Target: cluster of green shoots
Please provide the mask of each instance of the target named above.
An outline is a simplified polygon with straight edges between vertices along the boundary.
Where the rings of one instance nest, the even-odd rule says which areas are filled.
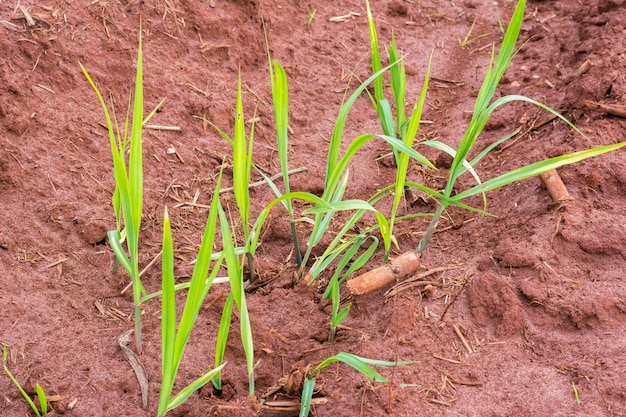
[[[285,208],[289,218],[299,278],[305,275],[311,283],[325,271],[333,270],[323,297],[332,299],[329,343],[335,339],[337,329],[350,312],[350,305],[341,306],[341,286],[353,274],[366,265],[382,240],[386,261],[394,244],[398,246],[393,234],[395,223],[411,217],[432,216],[423,238],[414,251],[419,254],[424,251],[445,209],[452,205],[484,214],[487,207],[475,208],[463,203],[466,198],[482,194],[490,190],[619,148],[625,143],[596,148],[546,160],[513,170],[483,182],[474,169],[483,158],[515,134],[501,138],[470,159],[476,142],[492,112],[502,105],[515,101],[529,102],[559,117],[578,132],[570,122],[550,108],[527,97],[514,95],[494,99],[497,86],[516,52],[515,48],[525,8],[525,0],[519,0],[497,55],[493,47],[490,63],[478,95],[470,123],[457,149],[438,141],[417,141],[417,135],[427,95],[431,66],[429,62],[419,97],[409,112],[405,108],[407,86],[403,59],[398,52],[394,36],[387,50],[387,66],[383,66],[374,20],[369,5],[366,1],[372,57],[372,76],[360,84],[340,108],[329,143],[324,190],[321,196],[290,190],[288,155],[288,85],[285,69],[268,55],[279,161],[282,171],[282,190],[253,164],[254,122],[246,130],[240,78],[238,82],[233,137],[216,127],[217,132],[233,148],[233,188],[238,218],[223,207],[219,197],[222,177],[220,173],[209,209],[205,230],[190,283],[176,285],[174,279],[174,258],[170,218],[165,207],[163,221],[162,290],[148,295],[141,282],[138,261],[143,194],[141,133],[143,125],[154,113],[143,119],[142,50],[141,38],[139,44],[132,121],[127,117],[123,129],[109,114],[104,99],[82,65],[83,72],[99,98],[107,121],[113,158],[113,171],[116,187],[112,198],[117,227],[108,234],[110,244],[118,261],[131,277],[133,288],[136,347],[141,352],[141,305],[154,297],[162,296],[162,381],[157,415],[161,416],[182,403],[196,390],[209,382],[221,390],[225,354],[234,306],[238,309],[241,337],[249,379],[249,394],[254,395],[254,348],[252,331],[246,301],[246,282],[255,281],[254,259],[260,244],[261,230],[273,207],[280,203]],[[230,291],[224,305],[215,348],[215,367],[172,396],[172,392],[178,369],[192,329],[205,299],[218,272],[223,266],[228,272]],[[349,180],[349,165],[352,158],[367,142],[380,138],[389,145],[396,167],[396,181],[375,193],[368,201],[344,199]],[[382,134],[362,134],[353,139],[341,155],[345,127],[351,107],[372,83],[374,92],[370,98],[381,123]],[[417,150],[423,146],[445,152],[453,158],[445,190],[435,190],[407,179],[409,165],[413,160],[434,170],[434,165]],[[327,359],[306,375],[302,396],[301,416],[308,416],[317,373],[331,363],[339,361],[349,365],[374,381],[386,381],[370,365],[393,366],[406,363],[376,361],[342,352]],[[263,176],[277,197],[266,205],[256,219],[251,219],[249,185],[253,170]],[[409,189],[416,189],[433,197],[438,203],[434,213],[417,213],[397,216],[403,197]],[[321,241],[338,210],[352,213],[319,256],[309,265],[312,251]],[[300,220],[312,225],[306,241],[306,251],[301,252],[296,227]],[[459,178],[467,172],[475,179],[476,185],[453,195],[453,189]],[[373,213],[377,223],[354,236],[355,225],[368,213]],[[182,316],[178,320],[175,291],[188,288]],[[392,103],[385,98],[383,77],[389,73]],[[375,207],[388,198],[392,201],[390,213],[386,215]],[[292,203],[295,199],[308,203],[310,207],[298,215]],[[234,237],[236,231],[242,231],[243,243],[238,244]],[[221,252],[214,252],[214,246],[218,246],[221,235]]]

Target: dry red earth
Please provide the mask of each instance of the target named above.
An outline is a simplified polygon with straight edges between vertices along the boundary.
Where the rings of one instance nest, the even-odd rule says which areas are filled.
[[[143,411],[137,380],[116,342],[118,335],[132,327],[132,299],[126,274],[112,274],[113,255],[104,238],[115,222],[110,202],[113,185],[111,156],[101,108],[78,66],[82,62],[122,116],[133,84],[139,26],[143,26],[146,109],[168,98],[152,123],[181,127],[179,132],[146,130],[144,136],[145,200],[140,264],[146,266],[160,251],[163,207],[167,205],[172,216],[179,281],[188,280],[206,218],[206,211],[180,202],[209,202],[222,161],[230,162],[231,150],[208,123],[232,131],[237,77],[240,68],[247,117],[258,107],[254,162],[270,175],[279,171],[262,19],[266,24],[272,56],[285,66],[290,84],[291,167],[306,167],[308,172],[292,176],[292,189],[322,193],[328,140],[345,91],[357,88],[352,71],[362,80],[369,76],[369,41],[364,2],[259,0],[37,1],[0,2],[0,206],[5,219],[0,224],[0,341],[8,346],[10,369],[30,392],[38,382],[53,399],[54,413],[75,416],[155,416],[160,383],[160,305],[158,298],[143,305],[144,352],[141,358],[150,380],[150,407]],[[316,395],[327,403],[314,406],[315,416],[626,416],[626,279],[626,153],[618,151],[559,170],[573,200],[556,206],[538,177],[487,194],[491,217],[450,209],[423,256],[423,268],[456,267],[429,277],[438,285],[412,288],[386,300],[383,290],[356,299],[335,344],[325,345],[331,307],[321,297],[327,275],[312,285],[289,286],[295,269],[286,214],[277,207],[264,231],[258,264],[263,285],[248,295],[256,352],[256,394],[259,398],[290,376],[340,351],[383,360],[415,360],[415,365],[379,369],[391,382],[376,385],[345,365],[332,365],[319,375]],[[520,38],[521,49],[505,76],[497,94],[524,94],[559,110],[586,134],[584,138],[532,106],[512,105],[496,112],[479,141],[477,150],[521,126],[522,133],[485,159],[477,171],[484,179],[540,159],[624,140],[625,119],[585,105],[586,101],[620,106],[626,95],[626,3],[622,0],[558,1],[529,1]],[[460,142],[489,59],[490,45],[502,41],[498,19],[506,23],[514,7],[513,1],[371,1],[383,44],[394,34],[406,57],[410,104],[419,93],[429,56],[433,52],[432,78],[420,138],[436,138],[455,147]],[[220,398],[207,386],[170,415],[254,416],[258,414],[248,401],[245,363],[236,324],[227,348],[226,388]],[[191,338],[175,391],[213,365],[215,336],[227,288],[222,283],[211,290]],[[393,182],[394,171],[383,142],[371,142],[352,163],[348,197],[367,199],[378,189]],[[381,131],[367,96],[360,97],[348,120],[345,139]],[[0,416],[25,416],[33,413],[7,377],[0,377]],[[440,171],[411,165],[409,179],[440,188],[449,161],[434,151],[423,150]],[[428,220],[400,222],[396,231],[401,253],[417,246]],[[267,186],[253,190],[253,219],[273,196]],[[158,263],[143,278],[148,291],[158,291],[161,278]],[[434,206],[417,198],[406,210],[432,212]],[[283,389],[267,398],[290,400]],[[459,45],[475,21],[468,45]],[[367,268],[376,267],[383,258],[379,253]],[[464,176],[458,189],[472,185]],[[328,19],[353,14],[337,23]],[[225,170],[225,182],[230,183],[232,172]],[[227,195],[223,204],[235,207]]]

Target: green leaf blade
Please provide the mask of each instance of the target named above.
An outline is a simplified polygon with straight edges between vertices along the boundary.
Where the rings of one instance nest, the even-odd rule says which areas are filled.
[[[176,310],[175,289],[173,244],[171,234],[171,228],[169,215],[166,207],[164,211],[163,230],[162,281],[162,300],[161,323],[162,332],[161,339],[162,379],[158,410],[159,415],[163,415],[166,411],[176,375],[178,366],[174,353],[176,340]]]

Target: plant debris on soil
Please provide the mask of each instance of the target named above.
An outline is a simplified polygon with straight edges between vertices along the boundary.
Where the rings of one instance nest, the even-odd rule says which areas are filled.
[[[223,163],[225,186],[231,186],[231,148],[210,125],[232,131],[238,71],[242,79],[246,115],[257,111],[254,163],[269,176],[279,172],[264,31],[265,24],[272,56],[285,67],[290,87],[290,167],[307,169],[291,176],[291,190],[322,194],[328,139],[343,98],[371,74],[365,1],[211,0],[191,1],[171,0],[71,2],[55,0],[0,2],[0,203],[5,220],[0,225],[0,342],[7,344],[9,369],[32,395],[38,382],[50,397],[53,416],[155,416],[160,383],[160,302],[157,298],[143,305],[144,345],[140,359],[149,381],[148,408],[142,408],[142,390],[117,338],[132,328],[133,302],[126,273],[112,273],[113,257],[105,233],[116,226],[110,198],[114,187],[110,147],[100,105],[78,67],[81,61],[122,120],[134,80],[138,30],[143,29],[145,109],[167,98],[144,132],[145,201],[139,265],[146,266],[160,251],[164,205],[171,211],[178,282],[188,280],[199,245],[213,188]],[[416,361],[411,365],[378,369],[390,382],[377,385],[346,365],[333,364],[318,375],[312,410],[316,416],[427,416],[438,415],[527,416],[626,416],[626,279],[626,154],[619,150],[558,170],[570,198],[555,202],[539,177],[526,180],[487,194],[489,217],[450,208],[421,259],[425,282],[352,297],[353,305],[333,344],[327,344],[331,305],[322,298],[325,276],[309,287],[304,279],[291,289],[295,269],[287,215],[278,206],[264,229],[256,266],[261,282],[247,295],[256,352],[256,400],[247,399],[247,373],[237,325],[233,327],[225,357],[224,389],[218,393],[209,384],[172,412],[172,416],[297,416],[302,376],[325,358],[342,351],[364,357],[390,361]],[[478,172],[483,179],[542,159],[624,140],[626,79],[626,5],[620,0],[561,1],[535,0],[528,3],[520,37],[521,48],[501,82],[498,94],[523,94],[560,111],[586,135],[581,136],[543,110],[519,103],[497,110],[479,139],[484,146],[519,128],[520,133],[483,161]],[[373,0],[371,4],[382,44],[394,36],[405,56],[410,104],[419,94],[429,55],[433,52],[432,78],[419,135],[456,146],[463,135],[494,44],[503,38],[499,22],[508,22],[514,1]],[[196,323],[174,387],[175,392],[214,365],[213,349],[228,284],[214,284]],[[377,190],[394,182],[395,168],[384,142],[372,142],[352,161],[347,197],[367,199]],[[359,98],[348,119],[345,138],[381,131],[367,96]],[[441,188],[451,160],[431,150],[426,155],[440,171],[411,165],[409,179]],[[29,407],[7,376],[0,377],[0,416],[29,416]],[[396,224],[397,255],[417,246],[429,219],[412,219]],[[252,188],[252,212],[257,213],[274,197],[268,186]],[[415,193],[404,212],[433,212],[434,202]],[[149,292],[158,291],[161,279],[158,261],[141,278]],[[367,268],[381,264],[382,252]],[[223,204],[235,204],[226,193]],[[463,177],[458,186],[472,185]]]

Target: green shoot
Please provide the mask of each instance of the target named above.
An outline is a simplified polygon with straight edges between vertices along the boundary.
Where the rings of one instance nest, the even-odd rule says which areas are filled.
[[[229,223],[222,207],[218,200],[218,207],[222,236],[223,247],[230,285],[232,297],[236,305],[240,315],[239,319],[242,343],[245,353],[249,379],[249,394],[254,396],[254,350],[252,334],[249,316],[247,307],[243,277],[243,272],[244,260],[238,256],[235,251],[235,244],[229,227]],[[230,318],[223,315],[222,319],[222,323],[230,325]],[[220,341],[218,338],[218,343],[226,343],[226,340]],[[220,330],[222,330],[222,324],[220,324]],[[232,303],[230,308],[232,311]]]
[[[331,319],[331,326],[328,340],[330,344],[334,341],[337,327],[345,320],[350,310],[351,304],[340,310],[341,299],[340,290],[340,285],[355,271],[360,270],[371,257],[375,251],[378,245],[378,239],[374,236],[359,235],[352,244],[345,252],[339,262],[324,294],[323,299],[331,298],[332,302]],[[352,263],[353,258],[367,239],[372,239],[373,241],[369,248],[363,253]],[[350,266],[343,272],[350,262]]]
[[[576,404],[580,404],[581,402],[580,400],[578,391],[576,386],[573,381],[572,384],[572,386],[575,399]]]
[[[415,104],[410,119],[406,119],[405,105],[406,89],[406,80],[404,60],[399,58],[395,38],[392,34],[392,39],[388,49],[388,56],[390,67],[391,88],[395,101],[395,125],[394,127],[393,113],[388,102],[384,97],[383,86],[383,74],[379,75],[374,82],[374,95],[372,102],[378,114],[384,135],[398,138],[409,148],[413,147],[419,127],[429,82],[432,54],[427,70],[421,93]],[[406,178],[410,159],[409,154],[400,152],[396,147],[392,146],[395,164],[397,168],[396,175],[395,192],[390,217],[390,226],[387,236],[383,236],[385,241],[395,241],[393,230],[396,215],[403,197],[409,190],[405,186]],[[366,0],[371,52],[372,56],[372,70],[375,74],[382,68],[376,29],[369,2]],[[386,246],[385,260],[387,262],[390,248]],[[429,161],[423,161],[426,165],[430,165]]]
[[[239,74],[238,82],[235,123],[233,138],[233,186],[235,198],[240,215],[244,236],[246,254],[251,282],[255,281],[255,275],[253,261],[256,248],[250,247],[249,215],[250,213],[250,196],[249,191],[250,175],[252,167],[252,155],[254,132],[254,122],[251,123],[248,142],[246,138],[241,89],[241,78]]]
[[[136,349],[140,354],[142,350],[141,333],[141,299],[146,293],[139,276],[138,255],[139,237],[143,200],[142,139],[142,127],[156,111],[151,112],[147,119],[143,120],[143,81],[142,58],[142,39],[140,30],[139,40],[134,100],[130,138],[127,136],[129,121],[127,116],[122,135],[118,125],[114,126],[105,102],[99,90],[82,64],[79,64],[84,75],[98,97],[104,113],[107,125],[113,160],[113,173],[115,181],[115,188],[112,199],[116,217],[117,229],[108,232],[109,243],[116,256],[116,260],[125,268],[132,280],[134,307]],[[125,240],[129,254],[124,251],[122,245]],[[129,148],[128,164],[125,157],[128,146]],[[121,219],[123,219],[124,229],[121,229]]]
[[[391,239],[393,235],[393,227],[395,222],[395,218],[401,202],[406,190],[406,180],[409,164],[410,157],[408,153],[401,152],[396,155],[397,166],[394,198],[391,211],[390,222],[387,239]],[[431,55],[421,93],[415,105],[411,116],[408,122],[408,129],[402,133],[402,138],[403,142],[407,147],[412,148],[418,131],[427,92],[432,59]],[[385,253],[387,259],[389,252]],[[404,73],[402,77],[404,82]]]
[[[313,8],[313,10],[309,12],[309,16],[307,22],[307,27],[310,27],[314,19],[316,12],[316,8]]]
[[[183,313],[177,328],[176,323],[176,307],[174,277],[174,257],[170,221],[166,207],[164,214],[164,230],[163,234],[162,277],[162,378],[158,412],[160,417],[183,402],[196,390],[214,378],[223,369],[224,363],[217,366],[212,370],[203,375],[193,383],[182,390],[175,397],[170,398],[174,383],[187,342],[202,305],[223,261],[224,256],[219,257],[210,273],[211,253],[213,247],[217,225],[219,198],[219,193],[214,193],[207,220],[204,234],[200,247],[197,260],[195,264]],[[217,183],[216,190],[220,187],[221,175]]]
[[[40,405],[42,415],[46,415],[48,412],[47,404],[48,405],[47,397],[42,387],[37,383],[35,387],[36,392]]]
[[[219,135],[233,146],[233,191],[236,203],[240,216],[244,237],[244,249],[246,258],[248,263],[250,282],[254,282],[256,276],[254,268],[254,258],[256,251],[256,246],[252,244],[253,238],[250,232],[249,216],[250,214],[250,196],[249,192],[250,176],[252,168],[255,167],[252,161],[252,156],[254,133],[254,121],[251,125],[248,139],[246,139],[245,124],[243,109],[241,87],[241,77],[239,74],[236,104],[235,125],[232,139],[215,125],[214,126]]]
[[[378,38],[370,6],[368,0],[366,0],[366,5],[370,39],[372,73],[381,73],[374,81],[374,97],[372,100],[375,108],[378,114],[382,129],[386,136],[400,137],[399,132],[395,130],[392,110],[388,100],[384,97],[383,86],[382,65],[380,55]],[[398,60],[395,45],[395,41],[392,41],[392,46],[390,49],[390,63],[392,66],[392,80],[393,92],[396,99],[396,104],[401,103],[401,110],[398,114],[397,124],[398,128],[402,125],[404,117],[404,95],[405,89],[403,84],[404,80],[404,64]],[[393,148],[394,159],[397,165],[398,159],[397,149]]]
[[[284,68],[276,61],[272,62],[269,50],[269,44],[266,33],[266,47],[268,56],[275,121],[277,137],[277,144],[279,159],[283,176],[283,181],[286,194],[290,193],[288,155],[289,150],[288,139],[289,128],[288,107],[288,84],[286,74]],[[291,200],[285,200],[284,204],[289,216],[290,225],[297,267],[300,268],[302,261],[302,257],[299,246],[296,229],[296,222],[293,207]]]
[[[44,416],[48,411],[48,402],[47,397],[42,387],[37,383],[35,387],[36,392],[39,402],[40,408],[37,407],[33,401],[10,371],[7,365],[7,345],[3,343],[3,364],[5,373],[13,383],[18,389],[33,411],[36,415],[38,417]]]
[[[232,316],[232,311],[234,303],[234,296],[232,290],[228,296],[223,309],[219,328],[218,329],[215,352],[215,368],[220,367],[223,363],[231,322]],[[218,391],[222,391],[222,376],[221,372],[218,372],[213,379],[212,382],[214,386]]]
[[[387,379],[374,370],[370,365],[385,366],[398,366],[410,364],[415,362],[394,362],[374,360],[361,357],[345,352],[341,352],[328,358],[322,362],[312,371],[305,377],[302,394],[300,417],[308,417],[311,406],[311,401],[314,391],[315,381],[315,377],[318,373],[329,365],[336,362],[342,362],[350,366],[368,378],[375,382],[382,383],[386,383]]]
[[[344,103],[340,109],[331,137],[327,159],[327,167],[324,191],[322,199],[332,205],[341,201],[347,182],[347,171],[348,165],[355,153],[371,139],[380,138],[386,141],[395,151],[407,153],[413,158],[430,167],[434,167],[428,160],[416,151],[406,145],[394,136],[365,134],[357,137],[350,144],[341,158],[340,152],[344,129],[348,114],[360,94],[385,71],[397,64],[393,64],[375,73],[361,84]],[[313,248],[317,245],[328,228],[334,212],[330,210],[318,210],[313,221],[313,229],[309,237],[307,250],[303,258],[303,267],[307,262]],[[383,223],[377,214],[381,230],[386,254],[390,248],[390,240],[386,231],[388,224],[385,218]],[[300,267],[299,276],[301,276],[304,268]],[[371,206],[363,201],[367,205],[369,211]]]
[[[233,145],[234,159],[234,179],[235,197],[240,213],[244,229],[245,251],[251,273],[253,273],[252,260],[261,235],[261,228],[272,207],[279,202],[289,209],[290,201],[295,198],[314,203],[317,207],[307,213],[315,215],[313,231],[309,237],[307,251],[303,257],[299,272],[300,276],[313,248],[317,245],[328,228],[335,212],[339,210],[356,210],[359,215],[350,219],[353,226],[366,211],[373,211],[383,236],[386,250],[390,247],[388,228],[388,222],[384,216],[365,201],[355,201],[345,202],[341,201],[347,185],[348,177],[348,164],[356,152],[371,139],[381,138],[389,143],[391,147],[405,153],[429,166],[433,166],[424,157],[395,137],[382,135],[362,135],[353,140],[341,158],[339,154],[345,124],[349,111],[358,97],[387,67],[364,82],[348,99],[342,107],[334,128],[328,155],[327,175],[324,194],[321,199],[308,193],[285,192],[284,196],[268,178],[265,178],[277,197],[259,216],[251,229],[248,228],[249,216],[249,196],[248,187],[250,170],[255,166],[251,161],[253,130],[251,127],[249,144],[246,144],[244,121],[241,100],[241,83],[239,79],[234,140],[218,128],[214,126],[221,137]],[[283,174],[287,173],[287,123],[286,78],[281,66],[275,65],[272,78],[275,82],[276,102],[275,109],[279,109],[277,119],[279,136],[286,139],[281,141]],[[292,217],[292,235],[296,243],[295,228],[295,221]],[[285,95],[280,93],[282,83]],[[344,229],[344,234],[348,233],[348,229]]]
[[[468,163],[466,159],[473,147],[478,136],[482,131],[491,113],[500,106],[510,102],[519,101],[525,101],[533,104],[550,112],[564,121],[577,132],[583,134],[566,119],[555,111],[540,103],[526,97],[515,95],[502,97],[491,103],[493,97],[500,80],[515,54],[515,46],[523,19],[526,0],[519,0],[503,39],[497,58],[494,63],[495,51],[492,50],[492,57],[484,80],[477,97],[472,118],[463,138],[454,156],[445,190],[441,196],[441,200],[426,231],[416,251],[420,253],[424,250],[433,234],[443,211],[449,205],[461,205],[461,200],[477,194],[482,194],[486,192],[523,179],[538,175],[542,173],[623,147],[626,142],[591,149],[549,159],[516,169],[482,183],[479,180],[477,185],[452,196],[454,186],[458,178],[476,165],[494,146],[490,146],[475,158]],[[498,141],[498,145],[515,135],[511,134]],[[433,142],[423,144],[433,146]]]

